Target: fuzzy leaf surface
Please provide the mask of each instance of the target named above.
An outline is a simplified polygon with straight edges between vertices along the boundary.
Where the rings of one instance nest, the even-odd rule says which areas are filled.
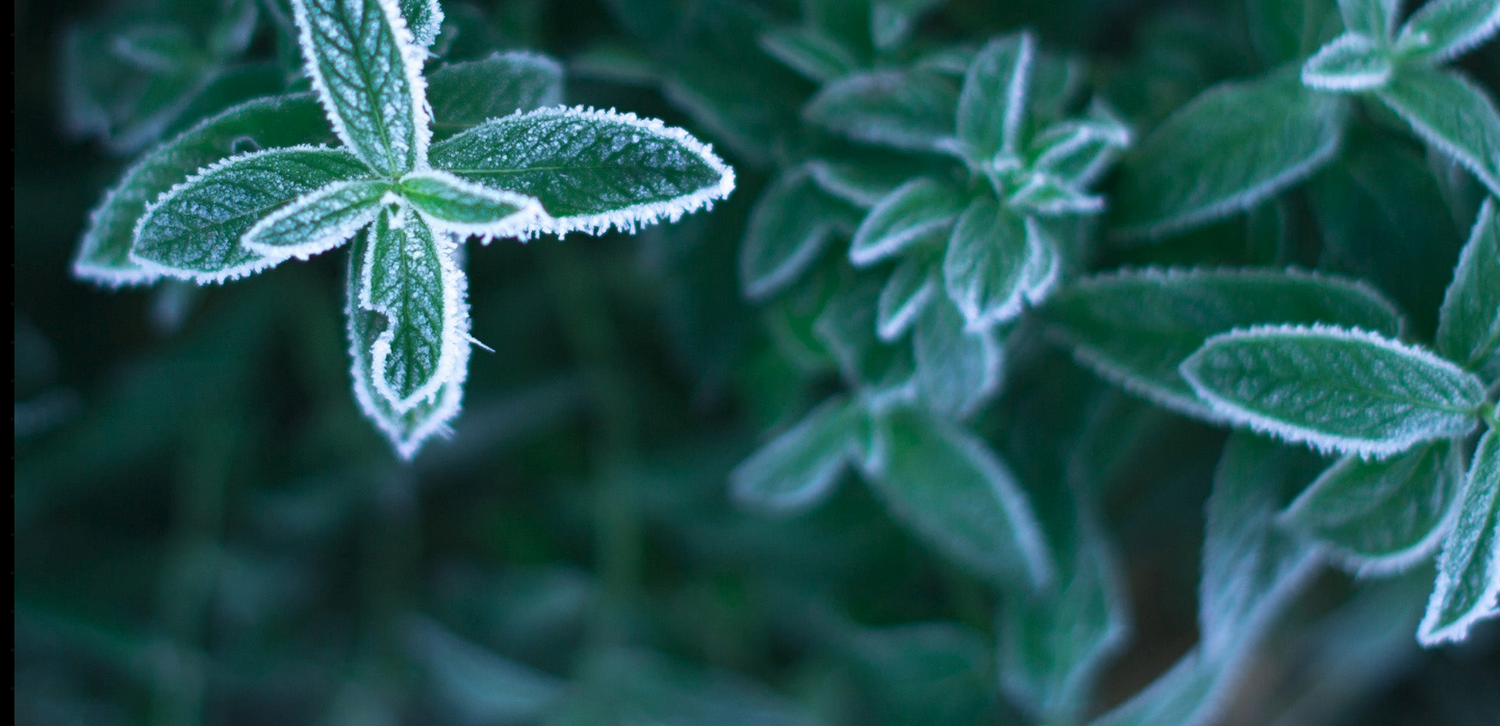
[[[1435,0],[1421,5],[1402,28],[1396,42],[1397,49],[1408,56],[1434,64],[1450,59],[1478,46],[1500,29],[1500,3],[1495,0]]]
[[[891,69],[850,74],[824,85],[802,110],[803,118],[813,124],[856,141],[910,151],[942,151],[952,146],[958,90],[950,79],[932,71]]]
[[[391,184],[383,180],[357,180],[333,183],[301,197],[263,219],[245,233],[240,243],[249,251],[274,259],[294,257],[304,259],[341,245],[372,221],[379,212],[381,202],[391,192]]]
[[[882,289],[878,300],[876,322],[878,336],[886,342],[893,341],[905,333],[928,305],[932,303],[940,292],[941,280],[931,261],[920,257],[909,257],[898,264]]]
[[[1465,640],[1473,623],[1500,615],[1500,433],[1490,429],[1481,439],[1472,459],[1457,518],[1446,538],[1437,564],[1438,574],[1435,587],[1418,630],[1418,641],[1428,646]]]
[[[1301,77],[1303,84],[1310,88],[1326,91],[1361,91],[1379,88],[1389,81],[1394,71],[1394,64],[1386,49],[1370,38],[1356,33],[1346,33],[1323,47],[1302,66]]]
[[[1028,261],[1035,247],[1029,239],[1036,233],[1032,221],[1003,207],[993,198],[986,195],[972,201],[957,221],[951,234],[943,263],[943,276],[947,293],[969,323],[976,326],[1005,320],[1020,314],[1023,304]]]
[[[849,258],[856,266],[866,266],[900,254],[908,248],[946,234],[964,208],[966,202],[961,192],[929,177],[919,176],[900,186],[881,199],[859,225],[850,247]]]
[[[480,60],[446,64],[429,75],[427,94],[432,107],[434,142],[441,141],[493,118],[500,118],[514,113],[560,104],[563,99],[564,72],[560,63],[546,56],[522,51],[511,51]]]
[[[1438,351],[1471,369],[1496,355],[1500,346],[1500,217],[1497,213],[1495,200],[1491,196],[1482,206],[1444,298],[1440,312],[1437,336]]]
[[[730,476],[731,491],[738,502],[755,509],[784,514],[796,513],[815,506],[831,493],[840,476],[853,461],[858,451],[859,436],[865,425],[859,410],[841,395],[817,407],[796,424],[761,447],[735,469]]]
[[[509,192],[500,191],[438,171],[414,172],[403,177],[399,185],[402,197],[427,216],[432,224],[444,231],[465,235],[480,235],[487,241],[491,238],[517,235],[533,227],[544,214],[536,199]]]
[[[1452,158],[1472,173],[1495,195],[1500,195],[1500,116],[1488,93],[1457,72],[1408,64],[1401,69],[1386,86],[1377,92],[1378,98],[1408,123],[1419,137]]]
[[[1030,33],[1023,32],[996,38],[985,45],[970,63],[961,88],[957,112],[957,135],[972,163],[980,164],[989,161],[998,154],[1016,154],[1022,139],[1027,110],[1028,94],[1036,52],[1036,40]]]
[[[399,0],[398,7],[415,44],[422,49],[430,48],[440,32],[444,14],[437,0]]]
[[[916,320],[912,340],[918,393],[930,409],[952,417],[965,417],[994,392],[1001,378],[1001,348],[992,331],[985,329],[969,330],[964,318],[950,301],[941,298],[926,306]]]

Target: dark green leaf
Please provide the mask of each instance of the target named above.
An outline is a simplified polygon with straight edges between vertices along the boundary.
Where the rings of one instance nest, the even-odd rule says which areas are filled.
[[[1466,366],[1472,368],[1495,356],[1500,348],[1500,217],[1497,213],[1495,200],[1492,196],[1484,202],[1444,298],[1440,314],[1437,341],[1439,351]]]
[[[836,230],[845,222],[847,215],[813,185],[805,169],[797,169],[776,178],[757,200],[745,229],[745,237],[741,243],[738,269],[742,290],[750,299],[762,299],[778,293],[800,277],[819,257]]]
[[[1403,67],[1377,95],[1385,105],[1402,117],[1422,139],[1457,161],[1483,182],[1493,195],[1500,195],[1500,114],[1486,92],[1458,72],[1409,65]]]
[[[784,514],[796,513],[814,507],[829,495],[843,472],[853,463],[859,452],[861,434],[868,426],[862,411],[845,397],[839,396],[824,403],[760,448],[736,468],[730,475],[731,492],[739,503],[759,510]]]
[[[1444,543],[1442,552],[1438,559],[1438,574],[1435,587],[1418,631],[1418,640],[1428,646],[1465,640],[1474,623],[1500,615],[1500,433],[1490,429],[1481,439],[1472,459],[1456,520]]]
[[[854,140],[903,150],[922,151],[942,151],[952,147],[958,90],[950,79],[932,72],[915,69],[869,71],[847,75],[823,86],[803,109],[803,117],[811,123]]]
[[[1019,153],[1027,115],[1028,94],[1037,42],[1030,33],[1023,32],[992,39],[972,60],[965,76],[958,103],[957,118],[957,135],[971,164],[977,166],[991,162],[997,155],[1013,156]]]
[[[487,59],[445,64],[429,75],[427,94],[432,107],[434,143],[441,141],[490,119],[562,103],[564,75],[562,66],[550,57],[522,51],[494,54]]]

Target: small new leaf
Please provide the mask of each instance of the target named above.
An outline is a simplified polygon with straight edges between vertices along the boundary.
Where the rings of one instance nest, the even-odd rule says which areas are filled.
[[[1345,33],[1323,47],[1303,65],[1301,72],[1302,83],[1310,88],[1323,91],[1367,91],[1384,86],[1392,76],[1394,65],[1387,50],[1375,40],[1357,33]]]
[[[1491,197],[1486,199],[1478,215],[1443,301],[1436,338],[1439,352],[1473,370],[1500,352],[1500,216],[1495,199]]]
[[[957,115],[957,134],[966,156],[976,167],[989,161],[997,155],[1013,155],[1018,152],[1027,112],[1027,98],[1036,52],[1036,39],[1027,31],[993,39],[979,51],[969,65],[959,97]]]
[[[486,243],[492,238],[516,236],[536,226],[545,215],[537,200],[515,193],[497,190],[459,178],[449,173],[430,170],[408,174],[400,180],[399,188],[403,198],[428,217],[430,223],[440,232],[448,232],[464,236],[477,235]]]
[[[901,254],[911,246],[945,236],[964,207],[965,200],[961,192],[926,176],[919,176],[897,188],[880,200],[860,224],[854,235],[849,254],[850,260],[857,266],[866,266]]]
[[[730,475],[731,492],[739,503],[755,509],[782,514],[793,514],[812,508],[831,493],[840,476],[858,456],[860,435],[867,425],[859,409],[846,398],[841,396],[826,402],[806,415],[802,420],[764,445],[736,468]]]
[[[946,291],[971,326],[979,327],[1013,318],[1021,312],[1026,290],[1027,266],[1035,248],[1029,238],[1038,233],[1034,221],[1002,207],[988,195],[973,200],[954,226],[943,263],[943,273]]]
[[[1486,92],[1458,72],[1408,64],[1402,67],[1385,87],[1376,92],[1379,99],[1408,123],[1416,134],[1470,171],[1495,195],[1500,195],[1500,114]]]
[[[376,217],[383,202],[394,201],[390,183],[383,180],[354,180],[336,182],[307,194],[261,220],[246,232],[240,243],[248,250],[270,259],[307,258],[342,245]]]
[[[1500,615],[1500,432],[1491,429],[1480,441],[1472,460],[1456,520],[1444,543],[1437,565],[1438,571],[1435,587],[1418,630],[1418,641],[1428,646],[1465,640],[1473,623]]]
[[[1460,55],[1477,46],[1500,29],[1500,3],[1495,0],[1433,0],[1422,5],[1410,18],[1402,28],[1396,42],[1396,49],[1405,55],[1434,65]]]

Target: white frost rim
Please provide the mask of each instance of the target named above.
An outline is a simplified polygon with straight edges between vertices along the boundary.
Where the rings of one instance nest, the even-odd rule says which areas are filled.
[[[264,218],[249,229],[241,238],[241,245],[248,250],[277,261],[293,258],[304,260],[342,245],[377,217],[382,207],[397,200],[396,195],[387,189],[381,195],[362,202],[356,195],[355,202],[339,212],[347,216],[334,225],[327,227],[315,227],[296,235],[305,238],[302,243],[291,245],[272,244],[261,240],[267,236],[291,237],[293,233],[273,228],[316,205],[352,190],[357,192],[361,187],[388,188],[388,183],[378,180],[351,180],[334,182],[301,197]]]
[[[422,212],[431,226],[438,231],[458,234],[465,237],[478,236],[485,245],[493,239],[520,236],[550,218],[537,199],[521,194],[493,188],[463,179],[446,171],[429,169],[408,174],[401,179],[402,183],[412,179],[425,179],[449,186],[455,193],[467,195],[479,201],[497,205],[507,205],[517,207],[516,211],[498,220],[488,223],[466,223],[441,219],[434,213],[420,207],[417,202],[408,200],[412,206]]]
[[[855,233],[848,256],[852,264],[858,267],[865,267],[897,254],[921,238],[953,225],[963,209],[939,208],[935,210],[922,202],[925,195],[930,202],[934,193],[942,199],[942,185],[925,176],[920,176],[902,184],[880,199],[864,218]],[[914,196],[919,204],[916,210],[917,222],[903,226],[898,223],[911,220],[912,210],[904,208],[910,205]]]

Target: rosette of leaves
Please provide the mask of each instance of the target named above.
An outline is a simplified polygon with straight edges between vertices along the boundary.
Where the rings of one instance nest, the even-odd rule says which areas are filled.
[[[201,283],[232,281],[292,258],[304,259],[350,242],[346,313],[355,396],[364,411],[406,459],[459,412],[471,343],[460,243],[466,238],[528,237],[543,233],[629,231],[705,207],[733,190],[733,172],[706,146],[682,131],[631,114],[563,107],[518,111],[559,100],[560,69],[550,60],[517,53],[435,72],[431,103],[421,65],[443,15],[435,0],[400,4],[392,0],[294,0],[301,50],[315,93],[254,100],[207,120],[142,158],[95,211],[73,269],[79,277],[115,286],[175,278]],[[516,113],[491,118],[497,108]]]

